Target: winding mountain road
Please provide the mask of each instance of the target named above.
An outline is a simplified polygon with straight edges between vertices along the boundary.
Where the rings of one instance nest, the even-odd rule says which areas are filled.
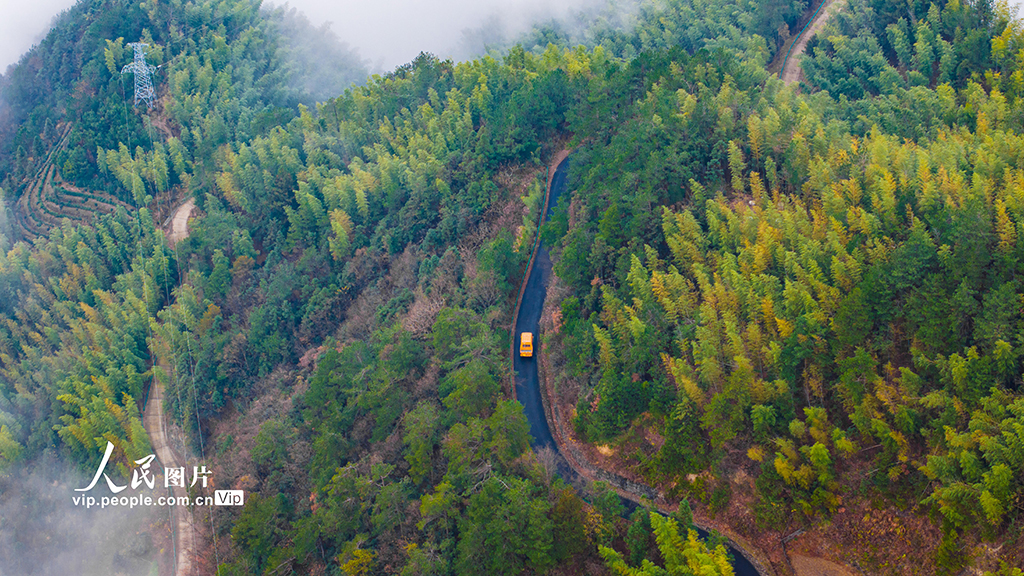
[[[160,463],[160,468],[179,468],[184,466],[184,462],[179,461],[170,446],[163,418],[163,386],[155,375],[151,381],[148,397],[143,415],[143,425],[150,439],[154,451]],[[177,505],[170,508],[174,531],[172,538],[175,553],[174,564],[174,576],[187,576],[193,574],[193,560],[196,550],[194,517],[188,506]],[[194,201],[190,199],[177,208],[171,221],[168,239],[171,246],[188,236],[187,222],[194,207]],[[188,498],[187,490],[182,487],[172,487],[171,494],[179,503]],[[172,372],[165,362],[161,362],[161,366],[168,375]]]
[[[514,395],[523,406],[530,428],[532,447],[538,451],[549,449],[554,452],[557,471],[570,484],[588,476],[587,472],[576,469],[576,464],[587,465],[578,461],[578,457],[567,459],[552,432],[544,407],[538,366],[543,347],[540,343],[540,320],[552,271],[552,264],[547,247],[538,242],[527,270],[527,275],[512,329],[514,343],[511,350],[515,379]],[[567,156],[558,165],[549,182],[544,220],[549,219],[566,188],[569,162]],[[736,576],[764,576],[748,558],[749,554],[739,551],[735,543],[730,541],[730,551],[734,559],[733,565]],[[535,336],[534,356],[530,358],[519,357],[516,345],[522,332],[532,332]],[[645,499],[643,495],[632,493],[625,488],[629,483],[622,479],[618,491],[628,511],[635,509],[638,503]],[[707,531],[697,528],[702,537],[708,537]]]
[[[541,349],[539,338],[535,338],[535,355],[531,358],[522,358],[514,345],[512,351],[513,367],[515,371],[515,396],[523,405],[530,427],[532,446],[536,449],[550,448],[557,454],[556,459],[559,474],[568,481],[575,477],[575,471],[561,455],[546,418],[539,384],[538,357]],[[539,336],[539,324],[552,271],[552,264],[548,249],[539,242],[535,248],[514,326],[514,338],[518,343],[518,335],[527,331]],[[549,219],[561,194],[566,189],[568,161],[563,159],[556,170],[549,185],[544,221]]]

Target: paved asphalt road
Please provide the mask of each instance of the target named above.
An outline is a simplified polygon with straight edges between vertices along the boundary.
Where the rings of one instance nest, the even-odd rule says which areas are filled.
[[[516,353],[513,359],[513,366],[516,373],[516,391],[518,399],[523,405],[530,426],[531,444],[535,449],[550,448],[555,452],[558,474],[571,483],[577,475],[559,453],[551,433],[544,411],[540,394],[537,358],[541,348],[539,340],[539,323],[546,296],[547,287],[552,271],[552,265],[547,247],[541,244],[537,252],[532,270],[525,289],[516,323]],[[551,186],[548,210],[544,220],[550,218],[562,193],[566,188],[568,165],[567,158],[557,167]],[[519,335],[523,332],[532,332],[534,336],[534,355],[531,359],[518,356]]]
[[[516,373],[515,381],[517,398],[522,404],[530,426],[531,444],[535,450],[549,448],[555,452],[558,474],[571,484],[576,484],[577,475],[558,451],[545,415],[540,395],[537,357],[541,351],[539,339],[539,323],[546,297],[547,288],[552,272],[552,265],[548,250],[542,243],[537,252],[533,268],[527,282],[516,323],[517,334],[513,366]],[[544,220],[549,219],[566,187],[569,158],[560,163],[552,180],[548,209]],[[747,559],[730,548],[734,560],[733,564],[736,576],[759,576],[758,572]],[[534,336],[534,357],[524,359],[518,355],[519,334],[523,332],[532,332]],[[628,514],[638,507],[634,502],[622,499]],[[701,536],[706,538],[709,533],[698,529]]]

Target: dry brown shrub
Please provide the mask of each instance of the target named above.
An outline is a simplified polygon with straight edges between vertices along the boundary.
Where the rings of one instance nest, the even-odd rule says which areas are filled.
[[[446,300],[437,290],[433,291],[429,297],[421,289],[417,288],[415,292],[415,300],[402,322],[403,328],[419,339],[426,337],[434,323],[438,314],[446,306]]]

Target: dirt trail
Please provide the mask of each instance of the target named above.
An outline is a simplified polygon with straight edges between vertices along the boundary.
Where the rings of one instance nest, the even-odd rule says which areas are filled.
[[[174,213],[170,228],[169,241],[172,246],[182,239],[186,238],[188,234],[188,230],[187,226],[189,218],[195,206],[194,200],[190,199],[180,206]]]
[[[150,386],[149,397],[143,416],[143,424],[150,438],[152,446],[163,468],[178,468],[185,465],[176,458],[169,444],[163,418],[163,387],[155,376]],[[176,576],[185,576],[191,574],[192,560],[195,550],[195,530],[192,524],[192,516],[187,506],[173,506],[173,510],[175,525]],[[184,487],[172,487],[172,494],[180,502],[182,497],[189,498]]]
[[[179,460],[171,448],[163,418],[163,400],[164,390],[159,378],[154,376],[150,385],[149,396],[143,416],[143,424],[150,438],[152,446],[163,468],[181,468],[186,464]],[[175,576],[186,576],[193,573],[193,561],[196,551],[196,528],[193,524],[194,517],[189,507],[179,505],[172,508],[175,526]],[[194,201],[190,199],[184,203],[175,211],[170,226],[168,238],[171,245],[187,237],[188,233],[187,223],[194,207]],[[172,494],[180,503],[182,498],[189,498],[186,489],[182,487],[172,487]],[[164,360],[159,364],[166,374],[170,374],[171,370]],[[186,467],[185,472],[187,479],[188,471]]]
[[[810,25],[805,28],[802,35],[795,42],[780,74],[780,78],[787,84],[798,82],[804,77],[800,62],[810,39],[823,28],[833,13],[840,9],[844,0],[825,0],[824,5],[819,9],[815,18]]]

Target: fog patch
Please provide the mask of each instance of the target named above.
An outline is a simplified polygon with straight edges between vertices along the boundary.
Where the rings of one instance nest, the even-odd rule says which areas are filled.
[[[509,26],[497,18],[493,18],[476,29],[464,29],[456,55],[461,58],[470,58],[486,53],[499,56],[509,47],[517,44],[529,51],[540,54],[551,44],[564,48],[570,48],[580,45],[593,47],[635,28],[641,5],[646,0],[594,0],[556,16],[538,16],[527,26]]]
[[[47,455],[31,463],[0,474],[0,576],[28,575],[141,575],[156,574],[161,549],[169,550],[171,545],[167,520],[168,508],[153,507],[89,509],[74,504],[71,498],[85,494],[74,489],[87,487],[92,479]],[[149,495],[155,498],[167,493],[158,483],[155,490],[149,491],[144,484],[137,490],[127,489],[119,495]],[[96,497],[111,496],[102,479],[88,494]]]
[[[6,0],[3,4],[0,22],[0,73],[18,61],[23,54],[45,37],[55,22],[57,15],[75,4],[77,0],[33,0],[29,2]]]
[[[443,2],[416,2],[408,0],[380,0],[376,2],[339,2],[331,0],[264,1],[265,9],[283,6],[296,8],[308,17],[317,33],[306,40],[313,51],[328,30],[349,46],[340,51],[329,46],[319,60],[326,63],[339,56],[350,64],[358,61],[358,65],[345,68],[361,68],[364,63],[359,55],[369,59],[371,71],[385,71],[411,61],[422,51],[431,52],[443,58],[463,59],[480,55],[483,51],[523,34],[538,22],[572,19],[574,11],[601,4],[606,0],[567,0],[563,2],[550,2],[546,0],[447,0]],[[36,0],[27,3],[6,0],[0,20],[0,73],[14,64],[34,45],[44,38],[61,12],[73,6],[77,0]],[[359,53],[352,59],[349,48]],[[320,86],[313,86],[313,92],[320,92]]]
[[[564,18],[583,7],[604,2],[596,0],[571,0],[555,3],[544,0],[448,0],[444,2],[415,2],[407,0],[381,0],[371,3],[339,2],[320,0],[292,0],[286,5],[298,8],[315,24],[330,23],[331,30],[343,41],[356,48],[371,61],[375,70],[388,70],[412,60],[421,52],[430,52],[442,58],[460,59],[478,55],[482,48],[498,44],[525,32],[535,23]]]
[[[319,102],[343,93],[346,88],[365,81],[370,71],[370,62],[363,59],[358,50],[338,38],[328,22],[315,27],[305,15],[292,6],[268,10],[268,16],[282,36],[281,47],[293,88]]]

